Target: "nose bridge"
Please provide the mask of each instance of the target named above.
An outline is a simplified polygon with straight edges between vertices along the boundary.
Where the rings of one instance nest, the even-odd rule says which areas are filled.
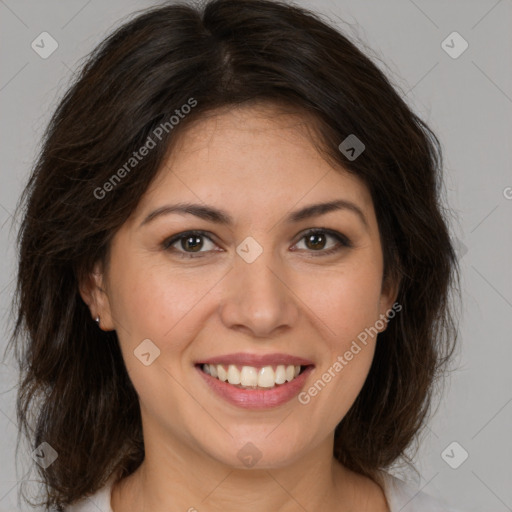
[[[238,246],[233,269],[229,274],[222,310],[222,321],[229,327],[244,328],[250,331],[255,336],[266,336],[271,335],[273,331],[284,326],[292,326],[298,317],[297,304],[293,294],[286,284],[286,269],[270,248],[265,250],[254,240],[249,237]]]

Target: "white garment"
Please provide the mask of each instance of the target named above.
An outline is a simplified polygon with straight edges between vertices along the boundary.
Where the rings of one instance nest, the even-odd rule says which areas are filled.
[[[383,477],[384,485],[383,489],[391,512],[462,512],[449,506],[427,494],[414,488],[413,486],[386,472],[381,472]],[[95,494],[65,509],[65,512],[113,512],[110,504],[111,492],[113,481],[112,481]]]

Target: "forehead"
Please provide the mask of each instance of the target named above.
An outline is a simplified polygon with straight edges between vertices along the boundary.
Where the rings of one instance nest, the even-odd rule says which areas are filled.
[[[228,204],[237,212],[246,211],[248,215],[283,209],[290,209],[295,205],[343,198],[358,202],[362,208],[372,208],[370,193],[361,180],[340,166],[334,167],[319,152],[315,143],[311,116],[263,104],[225,108],[196,119],[177,135],[155,179],[141,200],[140,209],[174,199],[213,203],[223,207]]]

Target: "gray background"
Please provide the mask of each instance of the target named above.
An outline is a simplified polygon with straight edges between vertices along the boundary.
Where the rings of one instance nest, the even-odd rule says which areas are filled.
[[[512,172],[512,129],[512,0],[449,1],[403,0],[386,1],[354,0],[316,0],[297,2],[329,17],[351,36],[372,49],[371,56],[401,90],[407,102],[429,123],[442,141],[445,158],[446,195],[453,212],[453,232],[458,241],[464,299],[460,348],[449,383],[436,416],[431,420],[415,460],[421,478],[415,481],[424,491],[469,511],[512,511],[512,443],[510,439],[512,416],[511,338],[512,296],[511,256]],[[0,84],[2,164],[0,198],[0,306],[3,349],[12,325],[8,312],[14,287],[15,261],[13,211],[39,146],[40,136],[79,61],[125,16],[154,2],[79,0],[58,1],[26,0],[0,0],[1,73]],[[16,433],[14,402],[17,377],[12,361],[6,360],[1,365],[0,412],[1,449],[0,454],[0,511],[18,510],[16,498],[17,480],[14,452]],[[33,40],[44,30],[59,42],[57,51],[44,60],[30,47]],[[470,44],[467,50],[454,60],[442,49],[441,42],[455,30]],[[470,456],[455,470],[440,456],[453,440],[461,445],[447,451],[452,465],[460,461],[463,448]],[[31,458],[18,458],[18,471],[31,468]]]

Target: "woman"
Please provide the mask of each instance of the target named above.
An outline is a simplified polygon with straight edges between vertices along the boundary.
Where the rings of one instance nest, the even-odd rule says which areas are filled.
[[[428,495],[419,493],[385,471],[409,448],[427,419],[435,384],[453,351],[456,336],[448,299],[457,274],[456,260],[440,204],[441,154],[436,136],[404,103],[380,70],[345,37],[309,11],[278,2],[261,0],[217,0],[200,7],[169,5],[145,11],[107,38],[93,53],[54,114],[40,155],[22,199],[26,209],[20,237],[16,339],[23,380],[18,397],[18,418],[34,448],[33,456],[45,484],[45,506],[67,511],[256,510],[419,511],[449,510]]]

